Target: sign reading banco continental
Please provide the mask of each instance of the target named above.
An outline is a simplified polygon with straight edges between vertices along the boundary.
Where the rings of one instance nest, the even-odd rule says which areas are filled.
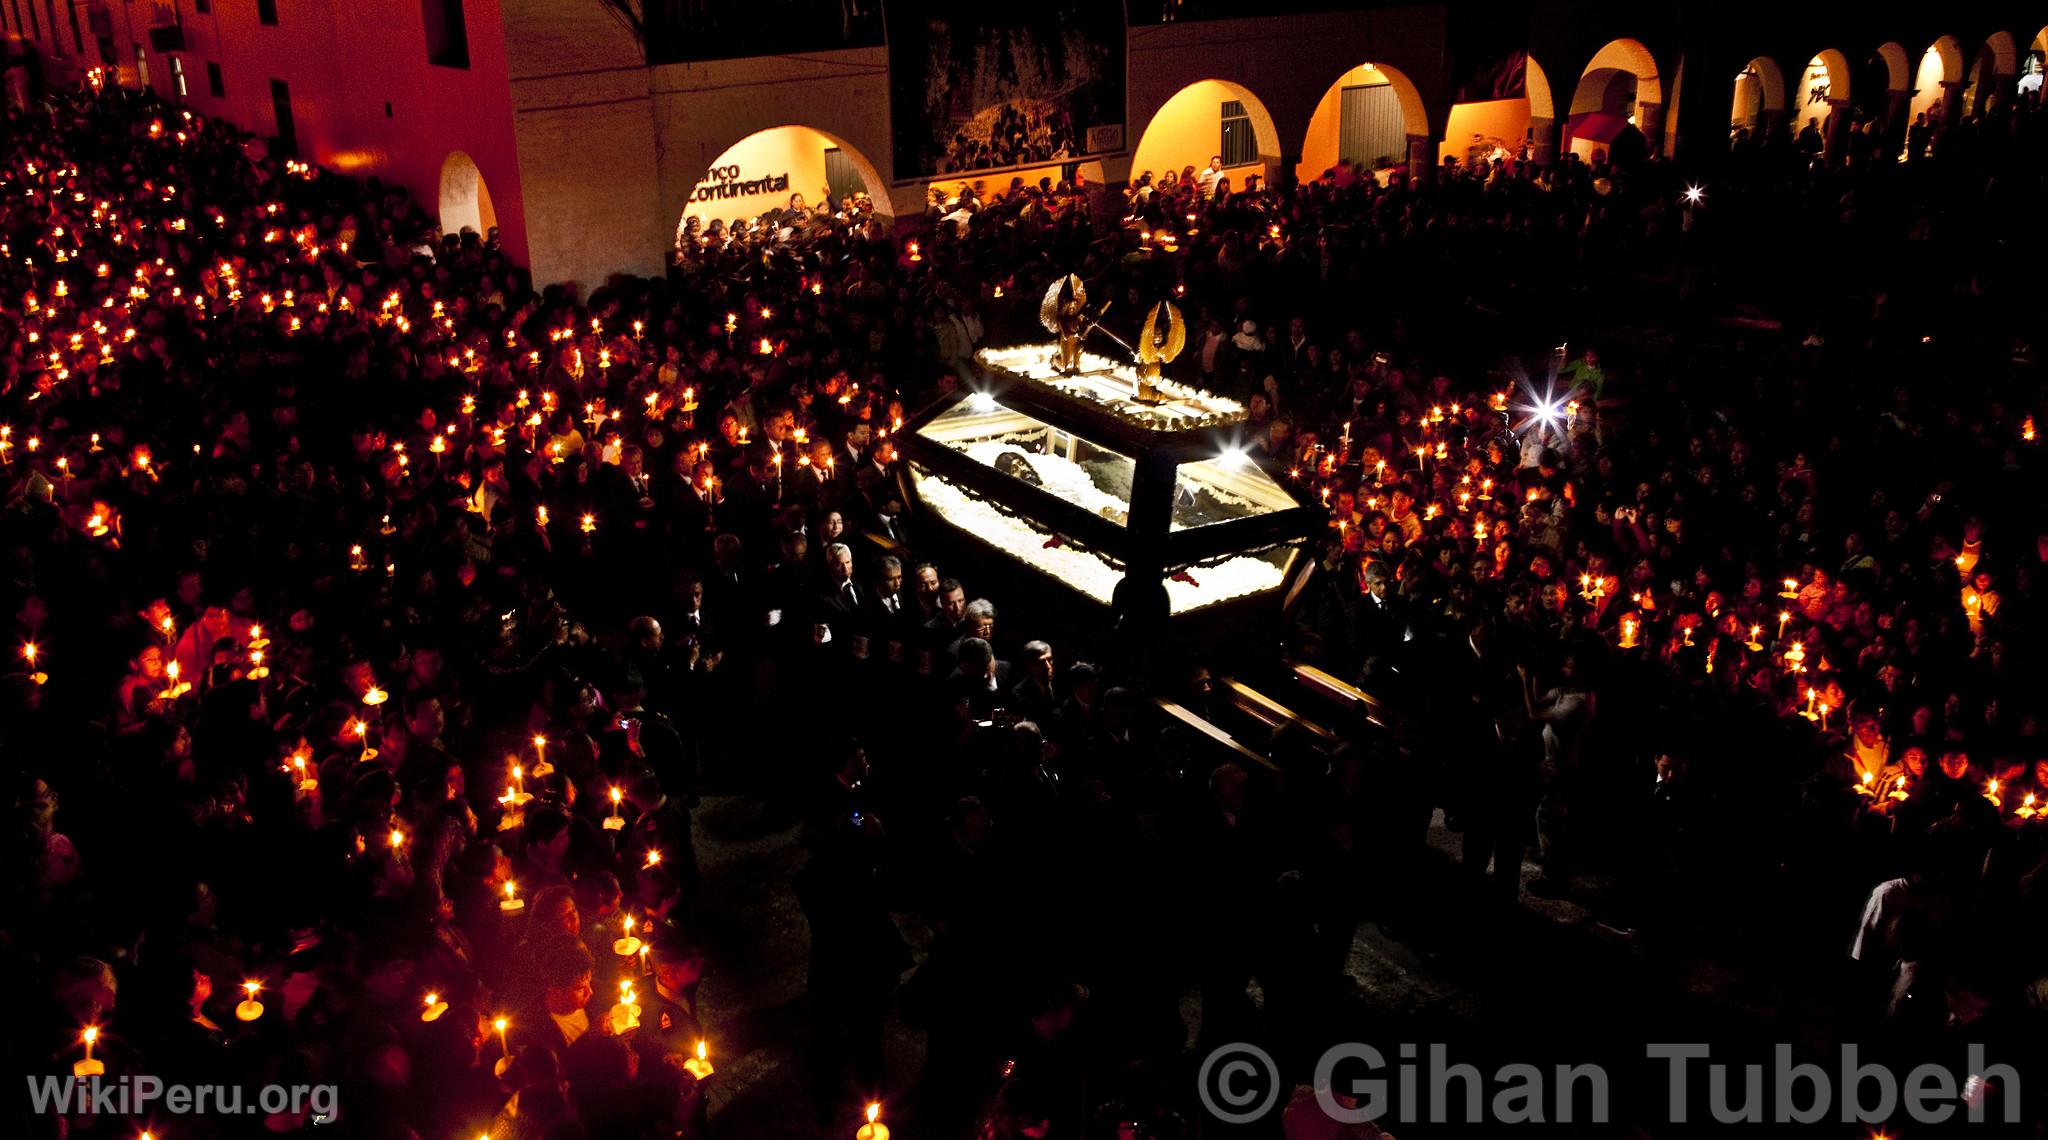
[[[699,202],[737,198],[767,193],[786,192],[789,187],[789,174],[785,172],[753,179],[740,179],[741,168],[737,164],[710,168],[706,179],[695,186],[690,201]]]

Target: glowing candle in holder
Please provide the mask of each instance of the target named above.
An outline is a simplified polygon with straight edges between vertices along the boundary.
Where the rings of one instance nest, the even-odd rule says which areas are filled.
[[[238,1020],[245,1022],[253,1022],[263,1015],[265,1008],[256,998],[262,987],[260,982],[251,980],[241,984],[246,998],[235,1007],[235,1015]]]
[[[708,1047],[704,1040],[698,1039],[695,1055],[685,1060],[683,1068],[700,1082],[714,1074],[715,1069],[708,1059]]]
[[[857,1131],[855,1140],[889,1140],[890,1129],[880,1121],[881,1105],[877,1102],[872,1102],[867,1105],[865,1112],[865,1123]]]
[[[48,677],[45,672],[40,671],[36,668],[40,651],[38,645],[32,641],[23,643],[22,656],[29,669],[32,682],[38,686],[47,683]]]
[[[421,1022],[431,1023],[437,1020],[447,1012],[450,1007],[448,1003],[442,1001],[438,993],[431,992],[425,995],[424,1007],[420,1017]]]
[[[632,934],[635,920],[629,915],[624,917],[622,925],[622,937],[614,941],[613,946],[614,953],[620,956],[629,958],[639,953],[642,947],[642,940]]]
[[[624,826],[624,821],[620,813],[623,795],[622,790],[616,785],[612,785],[609,790],[609,794],[612,805],[612,812],[603,822],[603,829],[610,831],[621,830]]]
[[[500,1016],[493,1021],[493,1026],[500,1039],[501,1047],[501,1056],[496,1063],[494,1069],[494,1075],[502,1077],[510,1066],[509,1048],[507,1036],[509,1021],[506,1017]]]
[[[515,914],[524,910],[525,902],[517,896],[515,882],[508,879],[503,886],[505,898],[499,902],[500,911],[507,914]]]
[[[620,982],[620,1000],[610,1010],[607,1018],[611,1031],[615,1035],[623,1035],[637,1028],[642,1010],[635,1000],[634,986],[631,981]]]
[[[83,1059],[73,1064],[74,1077],[101,1076],[105,1071],[104,1063],[93,1058],[92,1051],[100,1031],[97,1026],[87,1026],[81,1034],[84,1050]]]

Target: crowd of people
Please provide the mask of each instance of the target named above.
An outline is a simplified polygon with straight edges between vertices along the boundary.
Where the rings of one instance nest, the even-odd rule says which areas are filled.
[[[0,718],[16,823],[6,952],[33,989],[11,1047],[21,1073],[67,1072],[90,1051],[110,1073],[227,1084],[338,1085],[340,1118],[368,1135],[702,1135],[723,1043],[698,1001],[725,948],[702,938],[697,815],[704,796],[736,797],[797,834],[805,855],[791,885],[809,928],[808,1017],[799,1044],[820,1128],[837,1133],[878,1098],[920,1136],[1195,1136],[1182,992],[1199,994],[1201,1038],[1315,1041],[1335,1032],[1357,923],[1426,927],[1430,907],[1403,886],[1440,808],[1482,907],[1521,894],[1525,851],[1543,867],[1531,886],[1739,955],[1743,938],[1869,967],[1837,1032],[1881,1031],[1907,1056],[1940,1055],[1967,1028],[2021,1050],[2048,978],[2041,945],[2048,754],[2038,727],[2035,594],[2048,552],[2035,445],[2037,288],[1986,233],[2020,233],[2042,190],[2037,108],[2006,108],[1929,163],[1739,161],[1701,191],[1664,162],[1501,161],[1420,181],[1340,169],[1296,186],[1139,177],[1119,197],[1078,182],[959,187],[901,235],[857,201],[686,236],[669,277],[574,294],[531,283],[486,234],[447,235],[401,192],[298,163],[225,124],[118,90],[59,96],[8,118],[0,170],[0,441],[15,657]],[[1220,760],[1147,716],[1150,692],[1207,708],[1223,661],[1136,674],[1052,592],[1020,589],[905,497],[893,437],[931,400],[975,379],[974,347],[1036,341],[1036,297],[1076,271],[1126,341],[1156,299],[1181,304],[1194,331],[1178,377],[1243,400],[1249,449],[1331,516],[1307,590],[1236,650],[1318,665],[1400,709],[1400,727],[1322,756],[1274,747],[1271,768]],[[1687,349],[1638,341],[1530,352],[1574,310],[1640,305],[1642,293],[1771,303],[1686,327]],[[160,1121],[79,1113],[24,1122],[38,1134],[129,1134]],[[892,1017],[923,1031],[925,1069],[892,1073],[882,1044]],[[1838,276],[1795,292],[1793,272],[1818,257]],[[270,1132],[313,1123],[304,1104],[267,1114]],[[1740,899],[1757,921],[1706,929]]]

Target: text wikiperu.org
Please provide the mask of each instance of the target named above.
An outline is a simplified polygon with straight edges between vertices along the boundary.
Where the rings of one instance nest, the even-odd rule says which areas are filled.
[[[692,195],[692,201],[719,200],[788,190],[789,175],[784,173],[745,181],[732,180],[698,184]]]

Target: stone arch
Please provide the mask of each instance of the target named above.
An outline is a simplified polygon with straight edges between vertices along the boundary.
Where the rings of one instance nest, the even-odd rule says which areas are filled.
[[[1817,53],[1809,63],[1809,70],[1817,65],[1824,70],[1828,87],[1827,100],[1838,105],[1848,105],[1854,97],[1854,75],[1847,55],[1838,49],[1828,48]]]
[[[1944,35],[1928,46],[1915,65],[1911,87],[1911,95],[1906,117],[1908,123],[1924,113],[1932,123],[1939,123],[1945,120],[1951,110],[1959,105],[1960,88],[1965,77],[1963,52],[1960,43],[1954,36]]]
[[[1768,57],[1760,56],[1748,62],[1736,77],[1730,117],[1730,130],[1747,129],[1753,133],[1773,127],[1781,121],[1788,104],[1786,86],[1782,70],[1776,62]]]
[[[481,171],[469,155],[460,150],[449,153],[443,161],[439,181],[439,221],[443,233],[458,233],[467,228],[486,238],[497,222],[496,210]]]
[[[1419,167],[1433,165],[1429,149],[1430,127],[1427,109],[1417,85],[1400,69],[1384,63],[1366,62],[1344,71],[1328,86],[1311,116],[1296,174],[1303,182],[1315,179],[1347,157],[1371,164],[1384,157],[1397,166],[1406,164],[1412,176],[1421,173]],[[1400,114],[1400,126],[1405,135],[1405,151],[1397,151],[1388,143],[1388,153],[1343,155],[1341,135],[1344,93],[1347,88],[1388,86]]]
[[[2018,70],[2017,49],[2012,35],[2003,29],[1993,33],[1979,46],[1968,76],[1968,84],[1963,95],[1962,111],[1965,115],[1983,113],[2002,103],[2009,95]]]
[[[1224,149],[1222,139],[1227,125],[1221,114],[1223,103],[1236,102],[1242,106],[1251,128],[1254,154],[1252,161],[1229,164],[1236,155],[1226,156],[1226,171],[1236,189],[1243,189],[1244,174],[1256,173],[1269,181],[1280,152],[1279,133],[1265,102],[1242,84],[1210,77],[1187,85],[1168,98],[1150,118],[1133,151],[1130,177],[1134,182],[1149,170],[1157,179],[1167,171],[1192,166],[1199,170]]]
[[[1888,42],[1879,46],[1874,53],[1882,62],[1887,76],[1888,91],[1901,92],[1911,91],[1913,78],[1910,57],[1905,47],[1897,42]]]
[[[1654,55],[1638,40],[1623,37],[1609,42],[1597,51],[1584,68],[1576,86],[1565,131],[1565,145],[1588,158],[1594,150],[1603,150],[1620,130],[1624,120],[1642,133],[1650,150],[1662,150],[1665,103],[1664,85]]]
[[[1547,75],[1533,55],[1526,57],[1525,85],[1530,106],[1530,115],[1532,119],[1554,120],[1556,116],[1556,107],[1552,88]]]
[[[865,193],[879,216],[893,216],[888,184],[867,156],[835,135],[801,124],[787,124],[755,131],[730,144],[700,171],[679,210],[677,240],[693,216],[706,226],[713,220],[753,219],[772,209],[786,209],[793,194],[802,194],[806,206],[816,206],[826,191],[835,189]],[[837,185],[842,181],[861,185]],[[839,160],[829,157],[836,150]]]

